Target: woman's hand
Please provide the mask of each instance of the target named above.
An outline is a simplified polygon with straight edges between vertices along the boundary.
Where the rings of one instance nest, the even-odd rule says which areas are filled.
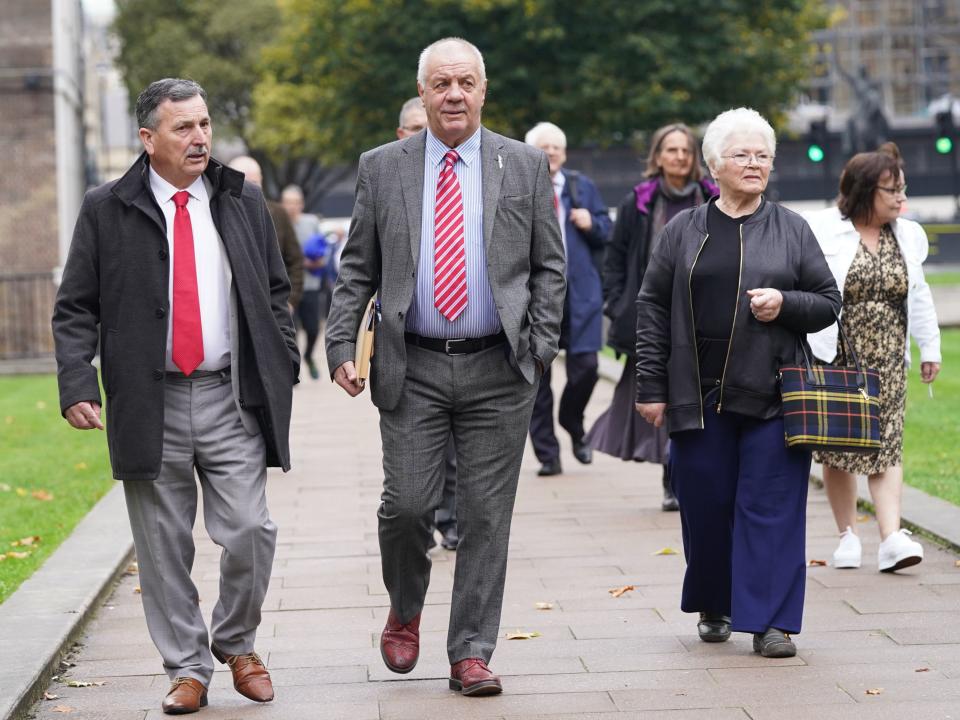
[[[936,378],[939,372],[941,366],[940,363],[934,362],[923,362],[921,365],[921,378],[923,383],[932,383]]]
[[[748,295],[751,299],[750,304],[752,313],[757,320],[761,322],[771,322],[777,318],[780,312],[783,301],[783,296],[781,292],[774,288],[759,288],[746,291]]]
[[[647,422],[658,428],[662,426],[664,419],[666,403],[636,403],[635,408]]]

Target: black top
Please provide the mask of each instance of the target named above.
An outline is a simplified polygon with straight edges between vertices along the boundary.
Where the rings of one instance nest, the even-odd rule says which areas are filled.
[[[754,213],[733,218],[720,211],[715,200],[710,202],[707,214],[707,227],[708,237],[693,268],[691,286],[701,386],[706,390],[719,384],[722,377],[736,308],[739,301],[738,291],[741,257],[741,227]]]

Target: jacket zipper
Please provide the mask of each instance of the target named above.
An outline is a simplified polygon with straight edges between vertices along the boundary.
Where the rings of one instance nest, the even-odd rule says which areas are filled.
[[[740,246],[740,250],[738,276],[738,282],[734,315],[730,333],[730,338],[728,342],[728,347],[723,370],[720,382],[720,386],[716,411],[718,415],[721,412],[725,377],[731,352],[734,333],[738,313],[741,290],[743,262],[743,224],[741,223],[739,228]]]
[[[708,232],[702,240],[697,253],[691,266],[690,273],[688,279],[688,296],[690,308],[691,327],[693,334],[692,336],[697,370],[698,384],[697,394],[699,399],[700,421],[700,430],[705,427],[704,421],[703,398],[699,390],[699,358],[696,339],[695,319],[692,295],[692,275],[706,242],[710,236]]]

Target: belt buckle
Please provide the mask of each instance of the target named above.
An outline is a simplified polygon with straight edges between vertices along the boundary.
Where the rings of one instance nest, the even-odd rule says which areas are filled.
[[[449,339],[445,340],[444,347],[444,352],[449,356],[461,356],[469,353],[464,352],[455,352],[451,350],[451,343],[460,343],[468,341],[466,338],[460,338],[456,339]]]

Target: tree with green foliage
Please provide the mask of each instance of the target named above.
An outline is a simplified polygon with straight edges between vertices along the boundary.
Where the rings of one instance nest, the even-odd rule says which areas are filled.
[[[489,83],[484,114],[485,125],[517,138],[538,121],[549,119],[565,129],[570,145],[613,145],[631,141],[661,124],[676,120],[699,124],[730,106],[750,105],[777,123],[806,76],[812,59],[809,33],[826,22],[820,0],[646,0],[640,4],[610,0],[377,0],[283,0],[281,28],[264,53],[264,74],[254,93],[254,141],[276,157],[313,156],[328,162],[353,162],[361,151],[392,139],[399,105],[416,92],[415,75],[419,51],[435,39],[449,35],[469,38],[484,54]]]

